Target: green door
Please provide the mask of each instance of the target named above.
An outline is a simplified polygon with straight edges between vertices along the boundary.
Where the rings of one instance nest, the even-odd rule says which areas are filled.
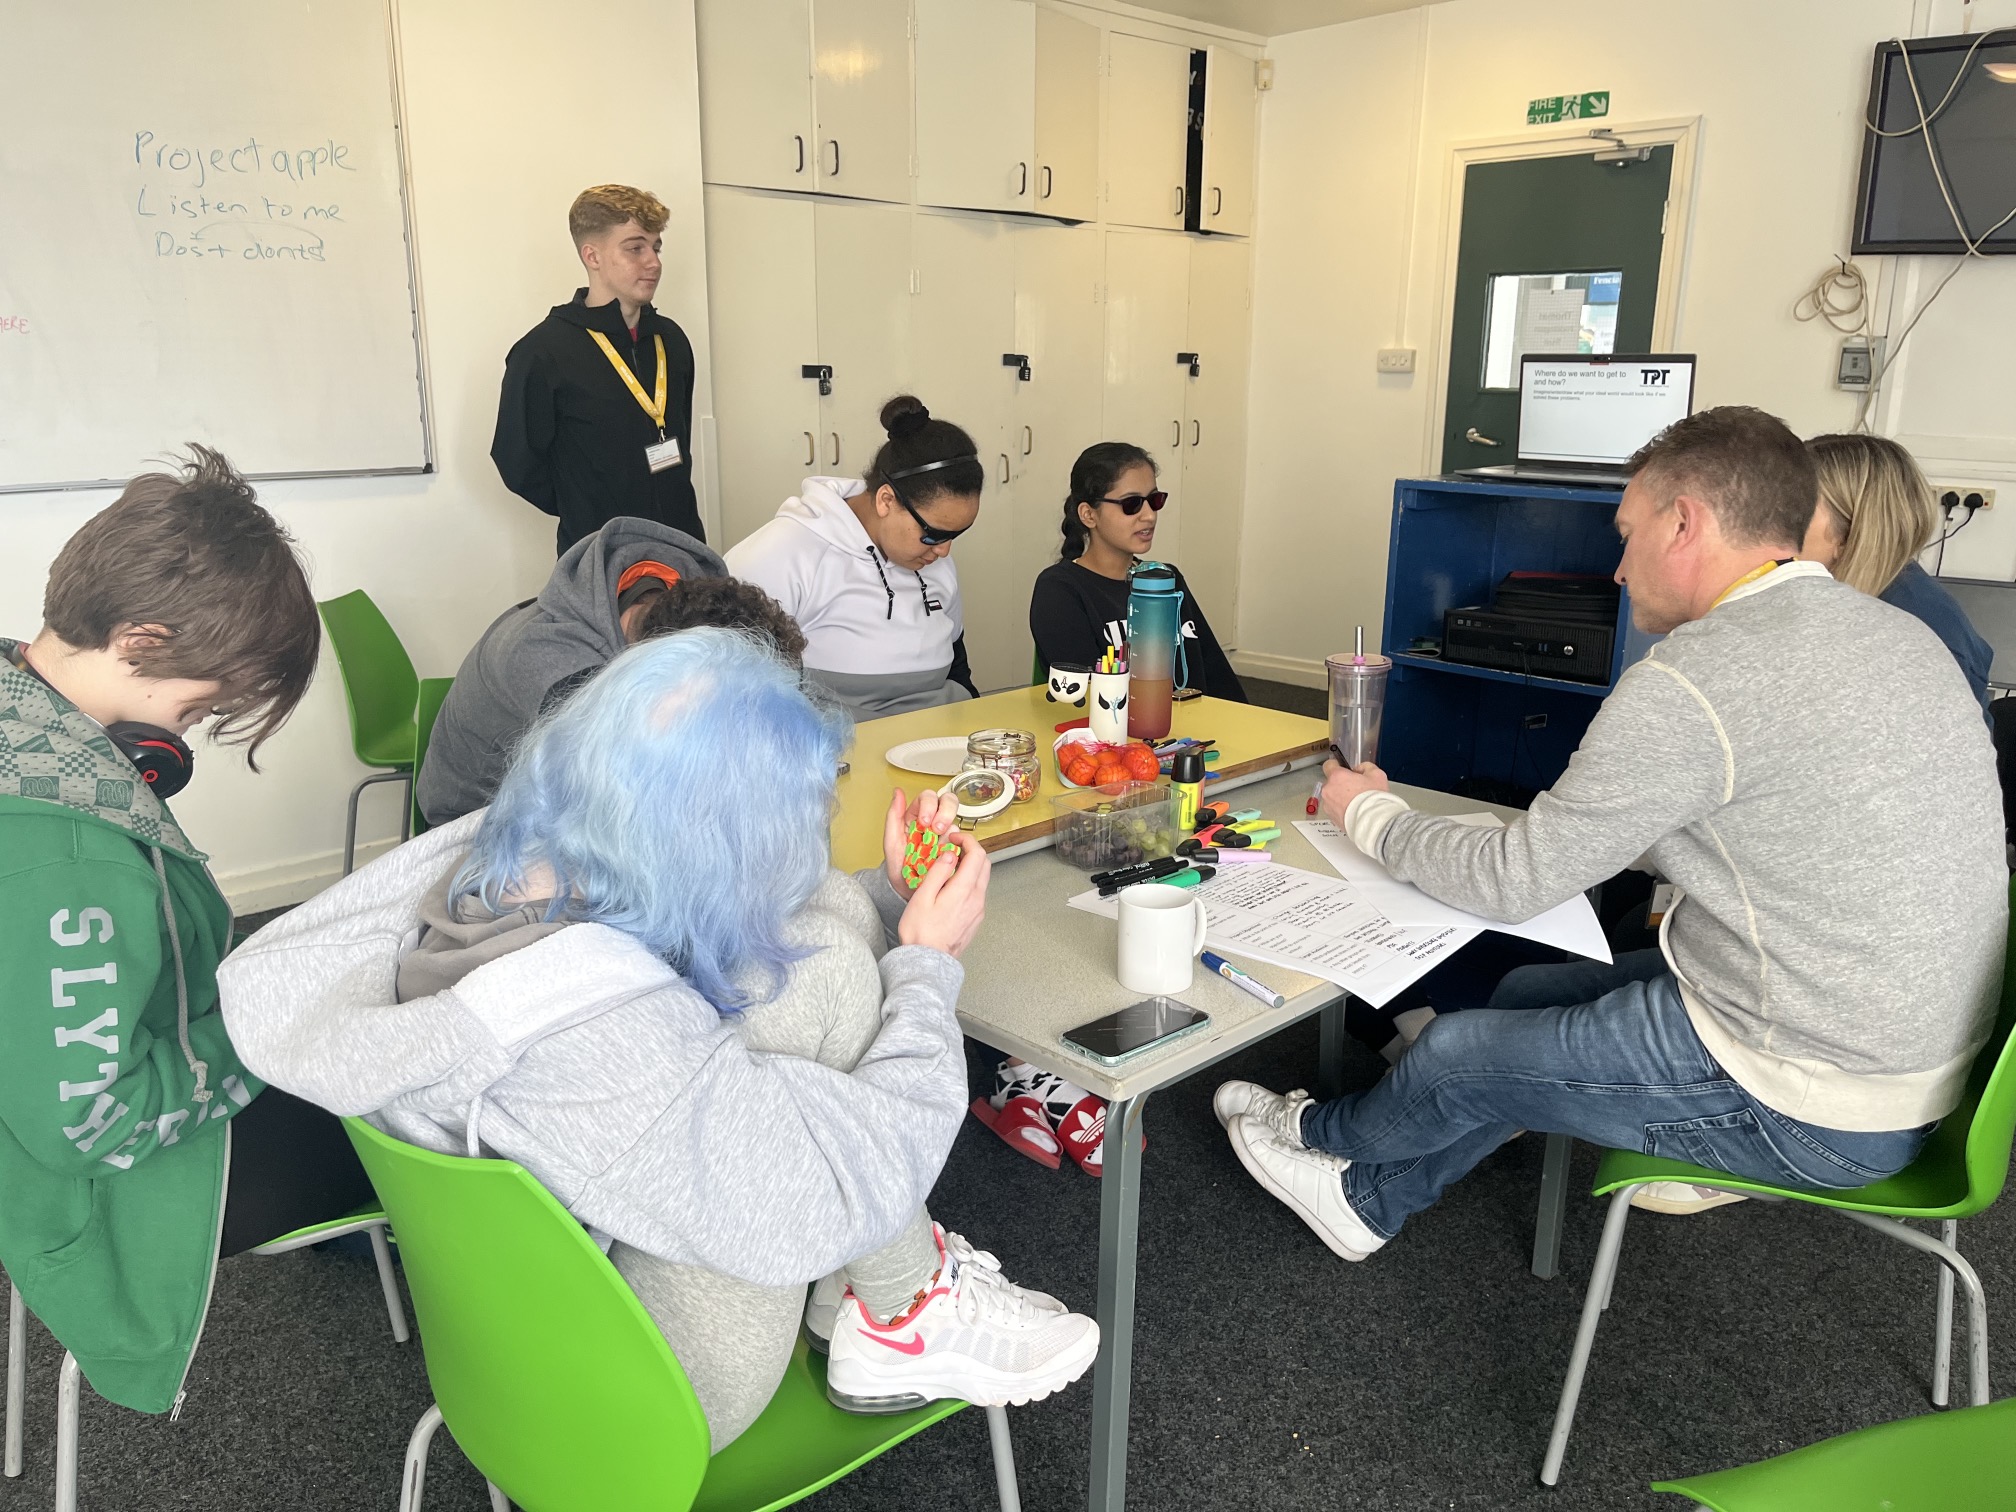
[[[1520,352],[1650,352],[1673,148],[1661,144],[1646,161],[1602,165],[1585,153],[1473,164],[1466,168],[1442,456],[1444,472],[1516,460]]]

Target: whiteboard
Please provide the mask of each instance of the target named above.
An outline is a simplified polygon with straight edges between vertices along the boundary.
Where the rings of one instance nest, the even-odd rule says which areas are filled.
[[[430,460],[414,268],[407,215],[392,21],[387,0],[8,0],[0,6],[0,205],[0,492],[121,481],[189,440],[212,444],[253,477],[427,470]]]

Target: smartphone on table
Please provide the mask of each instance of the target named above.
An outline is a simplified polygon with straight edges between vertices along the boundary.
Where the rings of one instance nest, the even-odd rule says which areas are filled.
[[[1137,1002],[1116,1012],[1063,1032],[1064,1046],[1111,1067],[1209,1024],[1210,1015],[1166,996],[1155,996]]]

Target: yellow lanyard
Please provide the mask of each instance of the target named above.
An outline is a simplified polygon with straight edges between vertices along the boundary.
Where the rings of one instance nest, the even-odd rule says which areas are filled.
[[[1762,579],[1785,562],[1771,561],[1759,565],[1732,583],[1715,601],[1711,608],[1717,607],[1744,586]]]
[[[639,404],[654,422],[663,438],[667,405],[667,372],[665,352],[662,336],[653,335],[657,369],[654,395],[648,398],[631,368],[619,355],[607,337],[599,331],[590,330],[589,334],[599,346]]]

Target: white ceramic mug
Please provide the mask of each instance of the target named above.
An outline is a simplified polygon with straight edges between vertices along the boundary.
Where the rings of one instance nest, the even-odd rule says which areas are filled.
[[[1130,990],[1146,994],[1172,994],[1187,990],[1192,984],[1195,957],[1206,945],[1207,917],[1203,903],[1191,889],[1145,882],[1125,889],[1118,894],[1118,980]]]

